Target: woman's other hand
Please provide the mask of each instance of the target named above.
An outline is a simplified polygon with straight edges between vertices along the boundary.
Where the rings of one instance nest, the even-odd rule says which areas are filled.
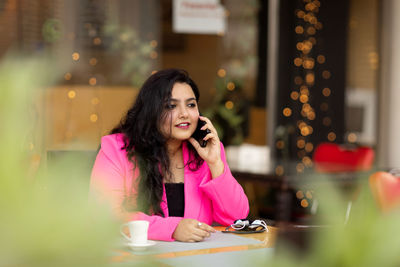
[[[210,226],[204,223],[202,223],[194,219],[182,219],[179,223],[174,232],[172,237],[176,240],[178,241],[185,242],[198,242],[204,240],[204,238],[209,237],[211,232],[212,233],[216,232],[216,230]]]
[[[201,120],[207,123],[200,129],[203,130],[209,129],[210,133],[205,136],[204,140],[207,141],[207,145],[205,147],[201,147],[197,140],[191,137],[189,141],[193,146],[196,150],[201,158],[207,163],[210,169],[213,178],[220,176],[224,170],[224,165],[221,158],[221,151],[220,140],[217,132],[215,128],[209,119],[203,116],[199,116],[200,120]]]

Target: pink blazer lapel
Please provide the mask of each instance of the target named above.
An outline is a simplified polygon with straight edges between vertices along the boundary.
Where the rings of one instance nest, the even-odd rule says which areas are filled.
[[[169,215],[167,200],[165,188],[164,183],[163,185],[163,193],[162,200],[160,204],[161,209],[164,213],[165,217],[168,217]]]
[[[205,171],[204,166],[200,167],[200,169],[194,172],[190,170],[187,164],[189,160],[189,151],[187,146],[187,142],[184,142],[182,146],[183,158],[185,164],[184,175],[184,183],[185,183],[184,187],[185,193],[185,205],[184,218],[198,218],[201,211],[202,203],[202,194],[200,191],[199,186],[204,176],[200,174]]]
[[[189,151],[186,142],[183,142],[182,147],[183,159],[185,164],[184,175],[185,206],[184,217],[187,218],[199,218],[201,210],[203,197],[201,192],[199,186],[203,180],[210,179],[210,175],[207,168],[205,164],[196,171],[191,171],[187,165],[187,163],[189,160]],[[163,211],[165,216],[169,216],[166,194],[165,190],[165,186],[163,184],[163,192],[162,201],[160,205]]]

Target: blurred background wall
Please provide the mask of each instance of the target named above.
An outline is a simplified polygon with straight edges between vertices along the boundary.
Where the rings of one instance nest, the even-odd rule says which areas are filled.
[[[193,6],[194,1],[137,1],[85,0],[79,1],[51,0],[0,0],[0,57],[11,51],[27,54],[52,54],[66,71],[52,88],[43,88],[42,98],[34,106],[39,134],[32,135],[30,148],[40,156],[51,150],[97,150],[101,136],[107,134],[118,122],[134,99],[140,85],[154,71],[171,66],[187,69],[201,89],[200,109],[214,120],[226,145],[239,145],[244,143],[271,148],[272,159],[277,161],[270,171],[277,174],[286,172],[279,160],[289,160],[296,163],[294,173],[312,167],[312,155],[315,148],[321,142],[364,144],[375,148],[383,159],[379,164],[387,168],[400,164],[390,159],[398,157],[388,152],[391,148],[384,137],[390,125],[378,125],[377,118],[383,114],[382,108],[387,102],[379,102],[388,86],[381,81],[386,60],[382,56],[382,33],[397,11],[392,1],[362,0],[340,1],[278,1],[279,15],[278,77],[277,88],[268,88],[277,92],[274,110],[269,110],[267,103],[268,46],[271,41],[268,31],[268,15],[269,1],[246,0],[205,1],[210,9],[223,8],[224,31],[209,33],[174,31],[174,2],[200,9],[207,6]],[[267,112],[275,114],[276,123],[267,122]],[[389,12],[385,5],[393,5]],[[273,135],[268,138],[267,132]]]

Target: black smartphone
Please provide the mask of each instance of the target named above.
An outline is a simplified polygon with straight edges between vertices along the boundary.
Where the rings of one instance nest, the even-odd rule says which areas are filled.
[[[198,141],[201,147],[206,147],[207,143],[208,142],[202,139],[207,135],[207,134],[211,132],[209,129],[203,130],[201,130],[201,126],[202,127],[207,123],[199,119],[198,122],[195,132],[192,135],[192,137]]]

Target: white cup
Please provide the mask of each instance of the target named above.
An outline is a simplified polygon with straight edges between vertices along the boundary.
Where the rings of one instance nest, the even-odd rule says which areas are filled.
[[[148,240],[148,232],[149,222],[144,220],[138,220],[134,221],[131,221],[122,225],[121,224],[120,231],[122,235],[123,235],[126,240],[133,244],[139,245],[143,245],[147,244]],[[123,231],[124,227],[128,227],[130,235],[130,237],[126,235]]]

